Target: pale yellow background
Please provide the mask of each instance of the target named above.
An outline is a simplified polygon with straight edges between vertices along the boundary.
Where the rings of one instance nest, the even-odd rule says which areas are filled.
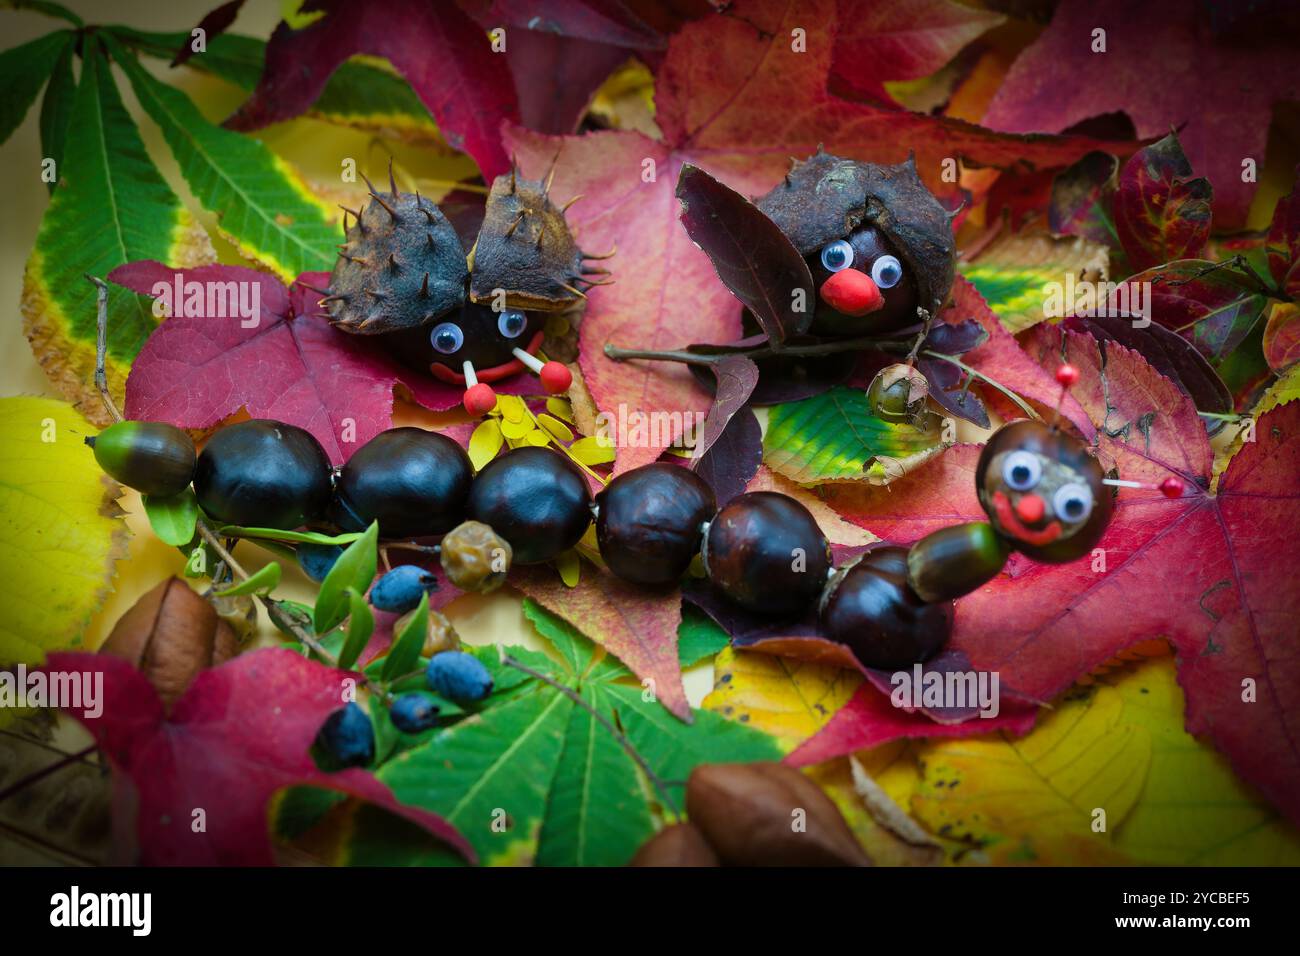
[[[6,188],[0,245],[0,394],[56,395],[33,358],[22,331],[19,305],[23,270],[48,201],[48,191],[40,180],[39,97],[22,125],[0,149],[0,170],[4,171]],[[425,180],[470,176],[474,167],[463,158],[445,155],[434,148],[415,148],[379,141],[368,135],[308,119],[269,128],[260,135],[275,151],[298,166],[311,179],[332,188],[356,189],[339,181],[340,161],[351,156],[371,178],[383,177],[391,149],[402,169]],[[91,623],[86,636],[87,646],[97,647],[120,615],[143,593],[168,575],[182,573],[181,554],[152,537],[136,494],[128,491],[121,501],[132,533],[128,557],[119,564],[114,594]],[[467,595],[445,611],[467,643],[520,643],[539,646],[514,593],[503,593],[484,598]],[[129,3],[70,2],[65,3],[90,23],[118,23],[154,31],[189,31],[218,0],[145,0]],[[238,105],[244,94],[234,87],[184,67],[172,71],[162,60],[142,59],[151,70],[193,97],[209,119],[219,123]],[[202,221],[211,223],[190,194],[157,130],[143,115],[119,70],[118,89],[139,125],[152,157],[176,191]],[[33,13],[0,11],[5,49],[61,27],[62,22]],[[267,0],[249,0],[232,30],[266,39],[280,17],[280,5]],[[295,566],[288,566],[278,596],[310,600],[315,591]],[[711,666],[695,668],[686,678],[688,696],[696,706],[711,686]],[[449,419],[401,406],[394,417],[399,424],[431,424]],[[261,567],[268,555],[247,543],[240,548],[241,561],[251,568]],[[263,616],[262,640],[271,643],[276,633]],[[216,241],[222,261],[239,261]],[[69,148],[76,149],[75,131],[70,133]]]

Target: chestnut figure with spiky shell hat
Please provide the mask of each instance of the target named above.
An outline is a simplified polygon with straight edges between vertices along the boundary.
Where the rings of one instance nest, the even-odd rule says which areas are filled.
[[[345,209],[345,241],[331,276],[329,289],[317,289],[334,327],[351,334],[383,335],[400,358],[449,383],[465,386],[464,406],[473,415],[483,415],[495,405],[496,396],[490,384],[527,369],[538,375],[545,389],[552,394],[568,390],[573,377],[562,363],[538,359],[546,314],[567,311],[585,299],[584,289],[601,283],[590,277],[608,272],[583,266],[587,256],[577,247],[560,208],[549,202],[549,183],[526,181],[514,169],[494,182],[487,201],[483,226],[468,258],[455,229],[435,204],[417,193],[400,193],[390,170],[390,193],[381,195],[367,179],[371,202],[361,211]]]
[[[783,231],[810,267],[818,299],[811,332],[825,336],[858,336],[897,332],[932,320],[948,296],[953,281],[955,250],[950,214],[920,181],[913,158],[894,166],[882,166],[833,156],[820,149],[808,160],[794,163],[783,181],[755,203]]]

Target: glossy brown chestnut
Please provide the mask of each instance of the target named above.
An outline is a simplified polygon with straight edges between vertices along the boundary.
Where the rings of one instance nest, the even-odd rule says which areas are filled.
[[[511,545],[514,564],[533,564],[546,561],[571,548],[581,539],[591,521],[591,496],[585,475],[566,458],[547,448],[528,446],[512,450],[488,463],[474,480],[468,503],[468,517],[488,525]]]
[[[824,637],[847,646],[864,666],[890,670],[907,667],[933,657],[948,641],[952,628],[953,606],[951,602],[928,603],[920,598],[908,584],[907,548],[887,546],[871,550],[856,563],[835,573],[828,585],[820,606],[820,629]]]
[[[611,572],[627,581],[648,586],[665,585],[676,581],[683,575],[701,546],[703,526],[716,511],[715,496],[708,484],[688,469],[667,463],[653,463],[625,473],[615,479],[595,497],[598,508],[596,527],[600,552]]]
[[[447,436],[413,427],[400,427],[381,432],[356,451],[338,475],[335,491],[335,521],[344,531],[361,531],[377,519],[382,537],[415,537],[445,534],[463,521],[473,476],[472,464],[463,448]]]
[[[806,610],[820,595],[831,565],[829,544],[810,512],[793,498],[776,492],[755,492],[739,495],[721,509],[710,523],[704,550],[705,565],[710,581],[733,601],[752,611],[776,615],[793,614]]]
[[[283,529],[293,529],[322,517],[331,500],[331,464],[316,437],[299,427],[269,420],[251,420],[229,425],[214,433],[198,456],[193,485],[198,502],[205,513],[222,524]]]
[[[1113,514],[1113,494],[1102,482],[1105,476],[1101,466],[1080,439],[1038,421],[1023,420],[1001,427],[986,444],[976,466],[976,487],[979,500],[996,531],[1010,542],[1011,547],[1042,563],[1065,563],[1087,554],[1102,536]]]

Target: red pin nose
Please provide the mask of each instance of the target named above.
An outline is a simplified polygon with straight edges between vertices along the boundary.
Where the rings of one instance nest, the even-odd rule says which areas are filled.
[[[1035,494],[1029,494],[1021,497],[1015,504],[1015,511],[1020,520],[1029,524],[1035,523],[1041,520],[1045,511],[1045,506],[1041,497]]]
[[[822,285],[820,289],[821,298],[836,311],[852,316],[862,316],[883,307],[883,297],[878,287],[869,275],[856,269],[847,268],[831,275]]]

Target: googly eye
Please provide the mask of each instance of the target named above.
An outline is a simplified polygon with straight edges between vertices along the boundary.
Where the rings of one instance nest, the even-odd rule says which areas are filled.
[[[1057,517],[1069,523],[1077,523],[1086,519],[1090,513],[1093,502],[1091,490],[1085,485],[1077,483],[1068,483],[1058,488],[1053,496],[1053,508]]]
[[[1037,486],[1041,478],[1041,464],[1036,455],[1027,451],[1015,451],[1007,454],[1002,467],[1003,482],[1011,489],[1017,491],[1027,491]]]
[[[898,259],[891,255],[883,255],[876,259],[872,266],[871,277],[879,288],[884,289],[892,288],[902,279],[903,271],[902,265]]]
[[[511,339],[516,338],[523,333],[527,325],[526,316],[521,311],[512,310],[503,312],[498,317],[498,329],[503,336]]]
[[[850,243],[842,239],[830,242],[821,249],[820,260],[824,268],[833,273],[841,271],[851,265],[854,259],[854,251]]]
[[[430,334],[430,341],[435,350],[443,354],[452,354],[460,350],[464,343],[464,334],[460,326],[451,322],[443,322],[434,327]]]

